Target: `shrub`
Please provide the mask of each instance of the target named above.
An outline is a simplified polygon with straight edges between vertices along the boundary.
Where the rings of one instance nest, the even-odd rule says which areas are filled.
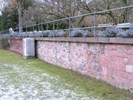
[[[119,31],[117,30],[119,29],[113,28],[107,28],[105,31],[106,36],[109,37],[115,37]]]
[[[133,37],[133,29],[130,29],[126,31],[127,37]]]
[[[89,32],[84,30],[77,29],[73,29],[70,33],[70,37],[87,37],[89,34]]]
[[[98,31],[97,36],[100,37],[107,37],[107,35],[105,31]]]
[[[48,33],[48,37],[55,37],[56,35],[54,31],[49,31]]]
[[[43,37],[43,33],[42,35],[43,31],[37,31],[39,32],[36,31],[32,33],[35,35],[33,36],[38,37]]]
[[[44,37],[48,37],[50,32],[50,30],[46,30],[42,32],[42,34]]]
[[[121,29],[118,29],[114,27],[112,28],[108,28],[104,31],[99,31],[97,35],[97,36],[102,37],[117,37],[115,36],[121,37],[125,37],[126,35],[125,36],[125,31]]]
[[[125,30],[122,31],[117,34],[117,37],[128,37],[127,31],[123,31]]]
[[[56,33],[56,37],[65,37],[69,36],[67,31],[59,30],[57,30]]]

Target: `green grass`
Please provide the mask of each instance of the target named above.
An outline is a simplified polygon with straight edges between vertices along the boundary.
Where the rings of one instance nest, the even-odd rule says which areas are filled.
[[[44,72],[46,72],[54,76],[59,76],[60,78],[60,82],[63,87],[63,84],[71,84],[73,86],[72,89],[76,92],[81,93],[79,92],[84,92],[86,94],[101,98],[101,100],[133,100],[133,94],[128,91],[116,88],[106,83],[95,79],[88,76],[83,76],[77,73],[70,70],[65,69],[58,67],[59,66],[49,64],[38,59],[32,59],[26,60],[22,57],[13,53],[9,51],[4,50],[0,50],[0,63],[17,64],[22,65],[20,66],[24,66],[29,63],[30,63],[30,67],[36,70],[32,70],[34,71],[41,70],[42,74]],[[65,88],[70,88],[65,85]],[[31,69],[30,71],[32,72]],[[15,77],[14,75],[13,77]]]

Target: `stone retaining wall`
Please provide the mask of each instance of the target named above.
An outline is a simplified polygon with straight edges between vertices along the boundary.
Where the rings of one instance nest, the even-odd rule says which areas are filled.
[[[53,64],[60,66],[67,69],[71,69],[82,74],[91,76],[104,81],[119,88],[128,89],[132,90],[133,88],[133,41],[132,39],[122,38],[36,38],[36,56],[40,59],[50,63]],[[23,54],[23,43],[22,39],[18,38],[11,38],[13,39],[9,39],[9,42],[10,50]]]
[[[71,69],[82,74],[91,76],[101,80],[105,81],[110,84],[120,88],[128,89],[132,89],[133,87],[133,45],[132,47],[133,42],[129,39],[125,39],[125,41],[121,41],[124,39],[115,39],[105,38],[100,40],[100,38],[95,38],[89,40],[89,38],[83,39],[85,38],[69,38],[65,39],[61,38],[38,38],[36,47],[37,51],[37,57],[47,62],[57,65],[61,66],[64,68]],[[111,43],[114,42],[115,40],[115,43]]]
[[[18,54],[23,55],[23,39],[21,38],[11,38],[8,40],[9,46],[9,50],[14,51],[12,52],[20,53]]]

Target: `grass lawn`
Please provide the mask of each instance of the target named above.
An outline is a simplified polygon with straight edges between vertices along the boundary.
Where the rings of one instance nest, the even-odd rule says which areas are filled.
[[[52,76],[54,76],[59,77],[60,81],[60,86],[64,86],[64,88],[70,88],[74,91],[78,93],[84,93],[86,95],[90,95],[99,99],[100,100],[133,100],[133,94],[128,91],[124,90],[118,89],[104,82],[97,80],[96,79],[85,76],[83,76],[70,70],[64,69],[54,65],[49,64],[38,59],[30,59],[26,60],[22,57],[9,51],[4,50],[0,50],[0,63],[4,63],[4,64],[8,63],[9,64],[15,64],[23,66],[26,66],[28,63],[32,70],[29,70],[29,72],[37,72],[37,70],[40,70],[42,74],[43,73],[47,72],[48,73]],[[64,84],[71,84],[72,87],[70,87]],[[12,75],[11,77],[16,77]]]

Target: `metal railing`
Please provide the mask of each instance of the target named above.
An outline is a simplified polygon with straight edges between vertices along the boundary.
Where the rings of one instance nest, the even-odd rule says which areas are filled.
[[[95,10],[91,13],[84,14],[76,16],[71,16],[64,18],[50,21],[46,22],[42,22],[42,21],[39,23],[25,26],[24,28],[23,26],[23,32],[28,34],[32,32],[34,34],[37,32],[35,31],[39,31],[43,33],[43,31],[48,30],[53,30],[51,31],[58,30],[68,31],[70,37],[71,35],[71,31],[75,29],[84,30],[93,30],[93,36],[96,37],[97,35],[97,29],[100,28],[105,28],[112,27],[110,26],[106,26],[106,25],[103,27],[104,26],[99,26],[97,22],[97,16],[101,15],[106,14],[109,12],[113,12],[121,10],[128,9],[130,8],[131,10],[133,7],[133,5],[129,5],[129,6],[120,7],[107,10],[100,11],[96,11],[96,8],[93,9]],[[83,27],[74,27],[73,24],[73,20],[75,20],[77,18],[86,17],[84,16],[89,17],[91,16],[93,18],[92,21],[93,19],[93,23],[94,24],[90,25]],[[65,26],[63,27],[58,27],[59,22],[60,23],[65,23]],[[4,30],[6,31],[1,31],[0,33],[3,34],[9,33],[9,30]],[[15,33],[16,32],[17,28],[16,31],[14,28]],[[133,21],[129,22],[132,23],[132,22]],[[114,26],[116,25],[111,25]],[[18,34],[18,31],[17,32]]]

